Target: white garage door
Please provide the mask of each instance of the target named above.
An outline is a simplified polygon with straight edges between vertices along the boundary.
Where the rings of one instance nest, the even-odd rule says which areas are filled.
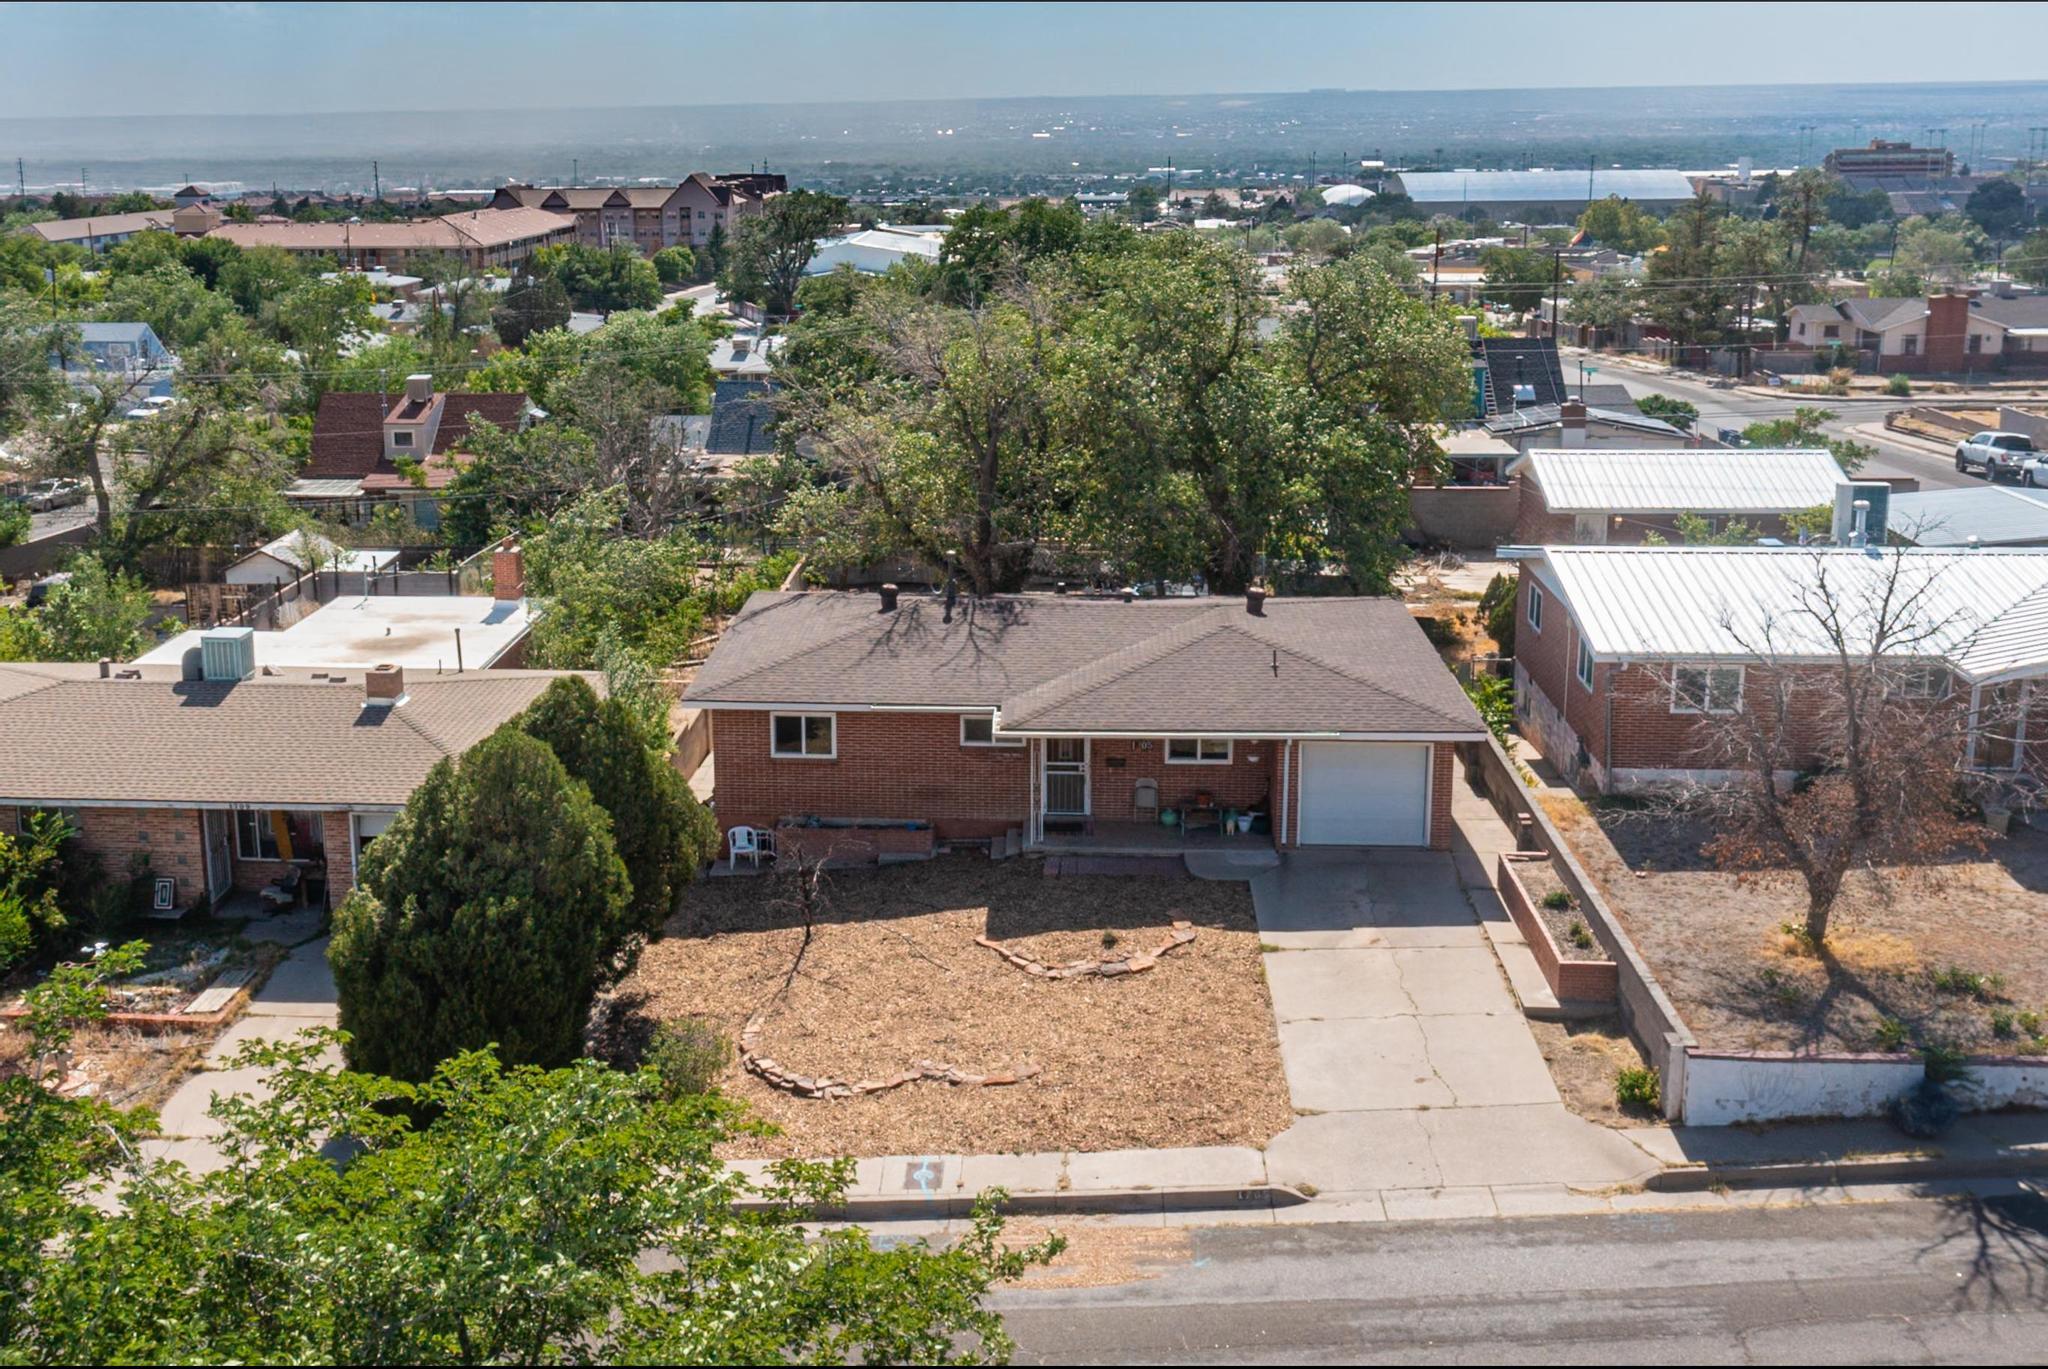
[[[1430,746],[1426,744],[1382,743],[1304,742],[1301,749],[1299,841],[1303,844],[1416,846],[1428,844]]]

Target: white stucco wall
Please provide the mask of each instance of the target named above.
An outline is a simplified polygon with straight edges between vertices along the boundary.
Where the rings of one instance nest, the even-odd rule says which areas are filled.
[[[1781,1054],[1727,1055],[1689,1051],[1683,1078],[1683,1121],[1691,1125],[1717,1125],[1812,1117],[1858,1117],[1882,1114],[1893,1099],[1919,1082],[1924,1068],[1916,1058],[1888,1055],[1793,1056]],[[2048,1106],[2048,1060],[2000,1058],[1971,1062],[1977,1078],[1953,1087],[1966,1106],[1978,1110],[2010,1106]]]

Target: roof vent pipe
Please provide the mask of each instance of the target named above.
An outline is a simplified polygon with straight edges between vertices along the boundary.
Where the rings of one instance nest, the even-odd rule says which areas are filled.
[[[879,587],[880,611],[886,613],[896,612],[898,606],[899,586],[893,583],[885,583]]]
[[[98,672],[99,678],[104,679],[110,678],[112,662],[110,657],[101,657],[98,661]]]
[[[1981,539],[1979,535],[1974,533],[1966,536],[1966,546],[1968,550],[1973,552],[1981,549]]]
[[[1263,605],[1267,596],[1265,591],[1261,588],[1255,587],[1248,587],[1245,593],[1247,613],[1253,616],[1263,616]]]

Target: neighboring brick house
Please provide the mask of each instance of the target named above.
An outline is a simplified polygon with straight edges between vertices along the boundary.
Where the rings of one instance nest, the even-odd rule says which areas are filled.
[[[255,668],[252,651],[234,649],[229,632],[220,651],[209,642],[203,667],[71,664],[0,664],[0,702],[8,722],[0,731],[0,830],[16,831],[23,810],[60,809],[78,826],[84,848],[100,856],[109,879],[127,878],[145,856],[150,876],[175,880],[176,908],[210,907],[273,882],[295,863],[336,902],[352,887],[359,852],[385,828],[438,761],[458,754],[528,707],[557,675],[550,671],[495,671],[423,676],[393,666],[362,669]]]
[[[409,506],[416,524],[429,529],[439,526],[439,504],[433,496],[450,484],[461,469],[462,444],[469,435],[472,416],[502,428],[523,428],[533,408],[523,393],[435,392],[430,375],[408,376],[403,394],[329,392],[321,396],[316,412],[309,461],[285,495],[292,501],[325,506],[352,523],[366,519],[379,501],[397,500]],[[401,464],[419,466],[421,483],[417,485]]]
[[[748,601],[683,697],[711,714],[716,814],[722,827],[801,828],[812,822],[925,823],[940,841],[1018,840],[1021,845],[1135,849],[1159,841],[1159,809],[1258,814],[1260,834],[1224,838],[1262,845],[1448,845],[1454,747],[1486,736],[1477,714],[1403,605],[1394,599],[1116,598],[1026,594],[947,602],[886,589],[879,595],[830,592],[757,593]]]
[[[1760,536],[1785,536],[1785,516],[1832,504],[1845,475],[1831,454],[1822,448],[1582,449],[1534,449],[1516,465],[1520,495],[1513,540],[1520,545],[1639,543],[1652,534],[1676,542],[1678,517],[1684,513],[1704,517],[1718,533],[1731,523],[1743,523]]]
[[[1976,731],[1970,762],[1985,771],[2037,770],[2048,757],[2048,692],[2034,687],[2048,672],[2048,552],[1908,548],[1552,547],[1516,549],[1520,564],[1515,641],[1516,703],[1524,730],[1564,776],[1589,792],[1636,793],[1716,777],[1701,720],[1745,708],[1745,685],[1757,671],[1828,671],[1831,645],[1799,605],[1823,574],[1853,636],[1886,616],[1873,607],[1888,586],[1911,609],[1895,613],[1893,637],[1915,642],[1898,660],[1930,701],[1949,700],[1999,724]]]

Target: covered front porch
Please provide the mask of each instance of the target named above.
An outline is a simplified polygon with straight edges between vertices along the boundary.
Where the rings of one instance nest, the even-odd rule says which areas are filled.
[[[1024,843],[1030,849],[1130,854],[1159,854],[1211,848],[1275,848],[1281,790],[1281,741],[1255,738],[1143,736],[1038,737],[1029,738],[1029,805]]]

